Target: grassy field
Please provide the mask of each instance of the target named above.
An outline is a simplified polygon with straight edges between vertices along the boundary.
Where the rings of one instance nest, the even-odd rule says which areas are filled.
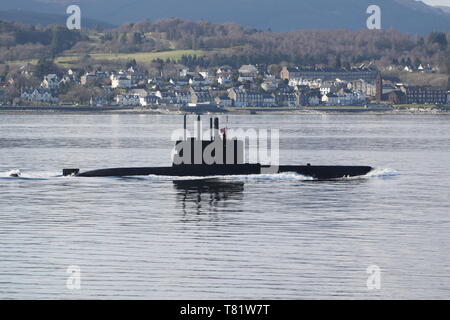
[[[180,59],[184,55],[195,55],[199,56],[204,55],[207,51],[197,50],[172,50],[174,51],[154,52],[133,53],[127,54],[105,53],[95,53],[90,55],[93,59],[100,60],[122,60],[126,61],[134,59],[139,63],[146,63],[150,62],[155,59],[172,59],[176,60]],[[70,57],[59,57],[57,60],[58,63],[66,63],[67,61],[74,60],[74,57],[68,56]]]
[[[388,78],[396,78],[400,80],[400,82],[406,83],[413,86],[429,86],[446,87],[449,75],[444,73],[433,73],[429,74],[423,73],[419,73],[415,72],[413,73],[401,71],[391,71],[387,72],[383,72],[383,77]]]
[[[149,63],[153,60],[158,58],[164,60],[168,59],[176,60],[180,59],[184,55],[193,55],[202,56],[206,54],[210,54],[217,51],[188,50],[170,50],[172,51],[153,52],[131,53],[127,54],[107,53],[98,53],[90,54],[90,57],[95,60],[125,61],[135,59],[137,63],[144,64]],[[81,56],[77,55],[70,55],[66,56],[61,56],[56,58],[55,62],[61,66],[67,68],[76,63],[80,60]],[[38,59],[29,59],[31,60],[9,61],[6,63],[11,64],[18,64],[27,63],[36,64]]]

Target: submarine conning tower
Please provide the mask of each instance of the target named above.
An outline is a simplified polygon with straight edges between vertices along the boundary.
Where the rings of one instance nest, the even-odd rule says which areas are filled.
[[[204,139],[202,128],[202,120],[200,115],[198,115],[195,124],[194,136],[187,137],[187,115],[184,115],[184,127],[183,140],[176,141],[173,162],[173,166],[200,165],[229,165],[244,164],[244,142],[235,138],[227,139],[227,128],[220,129],[220,121],[218,117],[211,117],[209,123],[209,135],[208,139]]]

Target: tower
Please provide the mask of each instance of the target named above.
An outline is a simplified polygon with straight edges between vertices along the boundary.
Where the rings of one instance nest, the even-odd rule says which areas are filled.
[[[379,72],[376,78],[376,103],[379,104],[381,103],[383,91],[383,80],[381,74],[381,72]]]

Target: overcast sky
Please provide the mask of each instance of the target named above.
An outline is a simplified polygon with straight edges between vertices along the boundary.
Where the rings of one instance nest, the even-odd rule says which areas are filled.
[[[450,6],[450,0],[421,0],[425,3],[433,5],[445,5]]]

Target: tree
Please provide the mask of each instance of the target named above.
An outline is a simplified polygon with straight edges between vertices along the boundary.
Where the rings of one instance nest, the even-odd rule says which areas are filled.
[[[53,60],[46,58],[40,58],[35,68],[34,73],[37,78],[42,79],[45,75],[52,74],[56,74],[60,75],[61,73],[59,69],[53,61]]]
[[[428,40],[429,44],[437,44],[442,48],[444,49],[447,48],[448,44],[446,33],[442,32],[433,32],[429,35]]]
[[[132,59],[128,61],[126,65],[127,70],[128,69],[132,67],[135,68],[137,65],[137,63],[135,59]]]

